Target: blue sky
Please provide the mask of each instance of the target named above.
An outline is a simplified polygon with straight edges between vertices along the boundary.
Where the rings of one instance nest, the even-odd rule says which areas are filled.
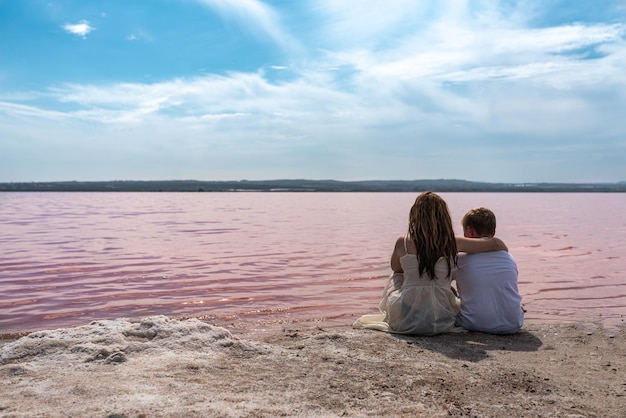
[[[344,180],[452,178],[496,182],[613,182],[626,180],[626,2],[614,0],[455,0],[125,0],[0,0],[0,181],[55,181],[59,180],[170,179],[222,180],[299,178]]]

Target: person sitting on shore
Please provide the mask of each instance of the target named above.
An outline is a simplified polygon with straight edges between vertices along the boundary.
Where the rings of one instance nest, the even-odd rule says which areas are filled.
[[[457,245],[447,204],[440,196],[431,192],[424,192],[417,197],[410,211],[408,233],[397,239],[391,257],[390,264],[393,271],[384,288],[382,300],[379,304],[380,314],[363,315],[354,324],[354,328],[363,328],[395,333],[408,334],[433,335],[451,331],[454,327],[456,316],[459,311],[458,302],[451,288],[451,282],[457,259]],[[506,248],[499,239],[475,240],[460,237],[459,241],[461,250],[468,252],[483,251]]]
[[[524,319],[524,313],[521,305],[522,299],[517,287],[518,273],[516,262],[509,252],[504,250],[477,254],[460,254],[458,258],[458,267],[455,278],[461,302],[455,325],[473,331],[495,334],[511,334],[517,332],[522,327]],[[466,213],[462,220],[463,231],[466,238],[489,238],[495,236],[496,224],[496,217],[492,211],[483,207],[472,209]]]

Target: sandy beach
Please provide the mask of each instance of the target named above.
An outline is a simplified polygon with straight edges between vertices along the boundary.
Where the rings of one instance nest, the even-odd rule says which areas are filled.
[[[497,336],[478,333],[455,333],[429,337],[398,336],[348,327],[320,327],[289,326],[271,333],[246,337],[195,319],[177,320],[156,316],[137,321],[98,321],[81,327],[35,332],[19,339],[2,340],[0,350],[0,377],[3,383],[0,410],[1,417],[65,416],[82,417],[170,417],[361,416],[466,416],[489,417],[514,416],[622,417],[626,408],[626,327],[608,330],[586,325],[525,324],[523,332],[509,336]]]

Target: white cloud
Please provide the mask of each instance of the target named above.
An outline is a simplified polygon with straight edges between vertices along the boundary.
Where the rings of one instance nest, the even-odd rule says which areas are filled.
[[[136,41],[151,42],[149,43],[155,42],[155,37],[148,31],[141,29],[137,29],[132,32],[128,34],[125,38],[128,41]]]
[[[270,39],[283,48],[292,52],[298,51],[301,47],[294,37],[287,32],[281,24],[279,16],[274,9],[260,1],[256,0],[194,0],[199,3],[209,7],[217,12],[223,19],[233,21],[239,24],[244,30],[249,30],[257,35]]]
[[[523,25],[524,19],[516,13],[508,24],[501,12],[492,7],[477,15],[471,13],[466,3],[459,3],[418,24],[411,30],[403,29],[403,36],[377,50],[340,48],[322,55],[312,50],[305,67],[292,67],[290,82],[271,83],[264,72],[176,79],[152,84],[69,85],[53,90],[59,101],[82,108],[72,116],[105,123],[139,123],[155,120],[221,124],[236,119],[243,132],[262,126],[288,136],[308,135],[314,131],[353,125],[352,131],[392,125],[411,126],[418,121],[417,130],[424,132],[444,131],[447,123],[479,130],[486,124],[491,131],[510,131],[506,124],[536,135],[541,125],[525,126],[514,121],[522,108],[530,118],[538,100],[554,113],[546,131],[571,133],[568,115],[593,111],[596,101],[589,101],[584,94],[594,89],[598,97],[614,88],[605,83],[624,84],[622,48],[613,45],[623,43],[624,25],[566,25],[549,28],[532,28]],[[389,37],[408,16],[423,17],[431,12],[410,1],[389,1],[382,8],[375,2],[362,9],[360,4],[329,1],[323,4],[329,19],[319,26],[320,32],[354,32],[359,39]],[[195,0],[217,11],[225,18],[253,25],[275,39],[288,39],[274,10],[259,1]],[[565,52],[600,45],[607,56],[589,61]],[[367,25],[361,15],[371,13],[381,16],[377,22]],[[310,132],[291,132],[296,125],[307,126]],[[493,103],[516,103],[494,109]],[[350,20],[350,13],[360,13],[361,18]],[[596,120],[610,123],[611,115]]]
[[[318,118],[320,114],[337,116],[343,113],[343,109],[350,108],[353,99],[352,95],[335,91],[331,86],[313,84],[303,79],[277,85],[271,83],[263,77],[262,73],[250,74],[235,73],[228,76],[208,76],[189,79],[179,79],[151,84],[139,84],[123,83],[108,85],[78,85],[70,84],[52,89],[52,92],[60,102],[77,105],[83,110],[73,116],[106,123],[128,122],[139,123],[157,118],[165,120],[190,120],[205,121],[223,119],[223,115],[235,115],[248,118],[252,124],[277,123],[281,120],[290,123]]]
[[[325,0],[317,0],[312,2],[312,7],[321,19],[320,36],[326,45],[334,48],[349,47],[375,46],[383,43],[394,36],[404,32],[411,26],[420,25],[428,7],[424,3],[413,0],[389,0],[385,1],[373,0],[347,1]]]
[[[475,2],[435,3],[398,0],[359,2],[321,0],[309,3],[323,18],[307,28],[318,32],[301,35],[308,47],[284,65],[267,65],[256,72],[171,79],[153,83],[65,84],[46,91],[45,98],[4,94],[0,99],[0,135],[12,121],[46,132],[42,137],[61,138],[69,144],[96,141],[106,153],[110,141],[116,141],[115,152],[128,152],[140,161],[153,155],[158,162],[157,150],[180,159],[182,167],[191,167],[186,158],[198,158],[197,172],[212,164],[228,166],[235,177],[255,177],[239,170],[261,160],[247,160],[241,155],[268,155],[266,164],[280,167],[281,161],[290,161],[298,154],[304,159],[312,152],[336,162],[336,172],[324,171],[334,164],[310,162],[310,172],[296,172],[299,177],[340,177],[343,169],[348,176],[347,166],[376,168],[375,177],[457,176],[475,179],[472,163],[463,168],[460,162],[469,154],[491,168],[489,155],[497,155],[498,163],[506,171],[508,165],[522,167],[534,155],[585,149],[588,154],[604,152],[623,156],[625,127],[622,122],[626,87],[626,25],[579,23],[537,28],[527,23],[530,18],[520,10],[507,14],[486,0],[480,13],[469,9]],[[257,0],[197,0],[224,18],[289,49],[298,44],[283,27],[277,11]],[[67,31],[84,38],[93,28],[85,21],[85,27]],[[503,172],[497,180],[530,180],[524,178]],[[135,29],[128,40],[147,39],[145,34]],[[572,176],[601,171],[603,167],[589,167]],[[61,102],[61,110],[49,111],[53,101]],[[603,142],[596,152],[592,144]],[[447,171],[458,165],[460,172]],[[270,155],[275,148],[282,152]]]
[[[96,29],[90,25],[88,21],[83,20],[76,24],[66,23],[68,24],[63,25],[63,29],[67,32],[85,38],[87,34]]]
[[[533,29],[505,30],[484,34],[490,37],[494,53],[516,53],[531,51],[535,53],[557,53],[586,47],[602,43],[618,42],[626,33],[626,26],[617,24],[609,25],[602,24],[586,26],[578,24],[547,28]]]
[[[21,121],[30,120],[66,120],[72,117],[63,112],[44,109],[35,106],[25,105],[2,101],[0,101],[0,115],[7,115],[19,122]]]

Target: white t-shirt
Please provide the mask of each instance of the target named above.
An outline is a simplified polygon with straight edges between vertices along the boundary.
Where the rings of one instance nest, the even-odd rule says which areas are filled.
[[[456,319],[455,325],[470,330],[496,334],[507,334],[517,332],[523,325],[524,315],[521,305],[522,298],[519,293],[517,284],[518,272],[515,260],[506,250],[471,254],[459,253],[458,268],[456,272],[456,279],[458,291],[461,301],[460,311]]]

